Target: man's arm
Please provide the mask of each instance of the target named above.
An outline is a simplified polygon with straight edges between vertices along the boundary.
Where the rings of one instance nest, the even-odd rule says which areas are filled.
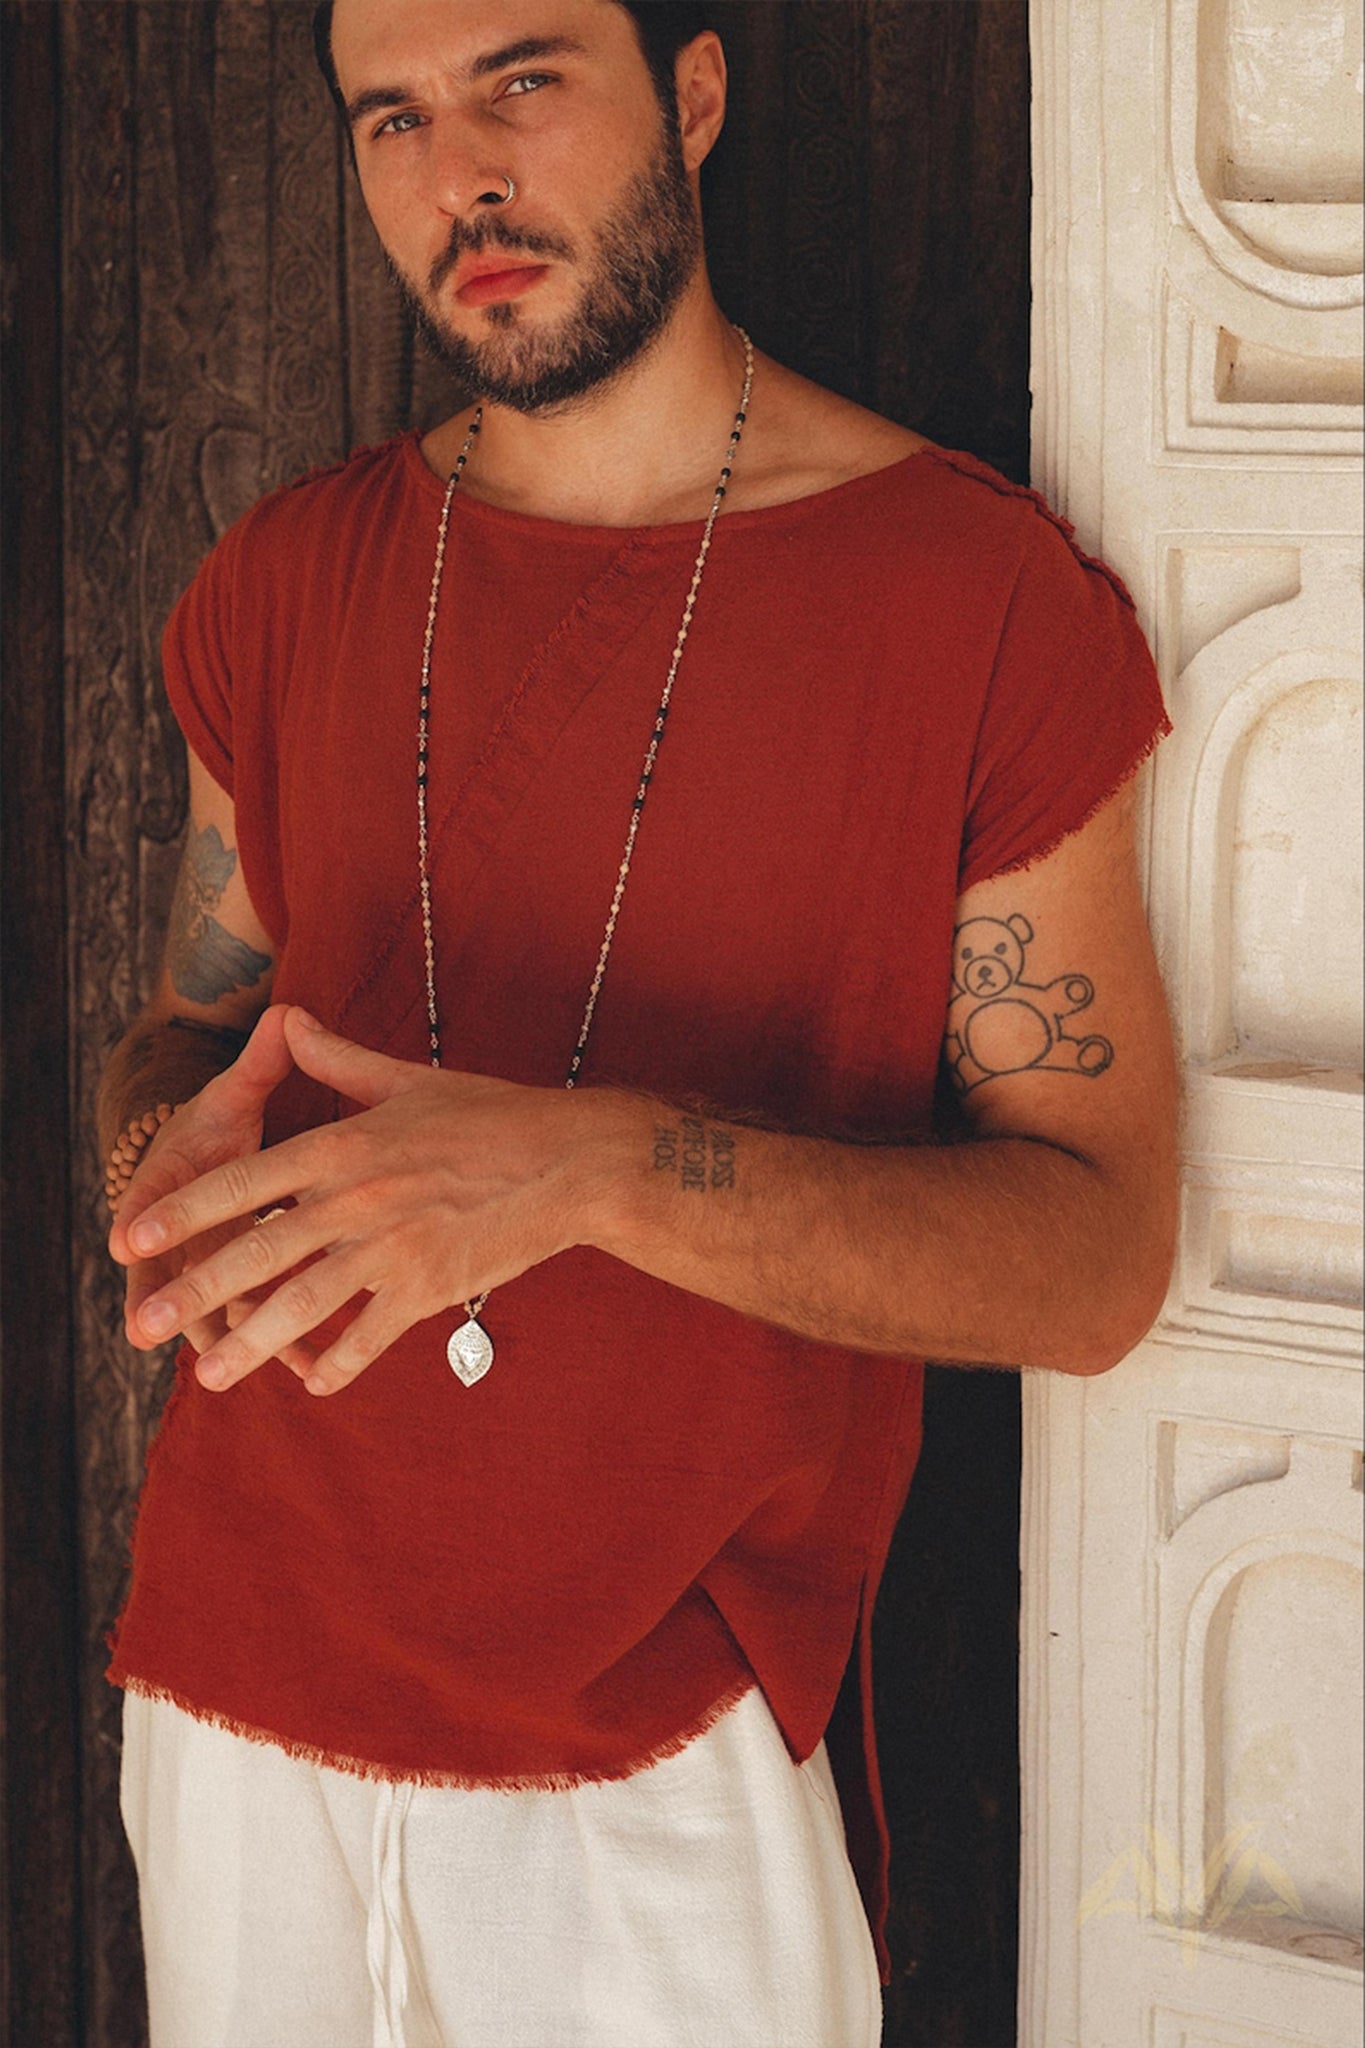
[[[206,1385],[228,1386],[362,1291],[372,1298],[317,1362],[308,1386],[321,1394],[343,1387],[415,1321],[484,1292],[571,1245],[592,1245],[666,1281],[804,1335],[881,1352],[1085,1373],[1105,1369],[1135,1343],[1158,1309],[1168,1272],[1175,1218],[1175,1077],[1168,1027],[1136,884],[1129,792],[1028,872],[985,883],[962,899],[959,924],[1003,928],[1000,976],[1012,967],[1013,1011],[951,1006],[946,1037],[972,1139],[953,1147],[854,1146],[703,1122],[700,1134],[666,1106],[616,1091],[536,1089],[392,1060],[326,1033],[299,1011],[275,1012],[297,1065],[367,1109],[181,1189],[113,1233],[116,1257],[159,1254],[206,1229],[289,1199],[292,1210],[186,1270],[146,1305],[132,1336],[147,1347],[248,1289],[283,1281],[200,1365]]]
[[[950,1361],[1098,1372],[1124,1356],[1156,1317],[1168,1279],[1176,1216],[1176,1076],[1166,1011],[1141,906],[1133,847],[1133,794],[1126,789],[1054,853],[1028,870],[976,885],[961,900],[944,1053],[970,1140],[951,1146],[859,1148],[692,1122],[690,1153],[680,1150],[680,1118],[636,1119],[634,1176],[621,1177],[599,1245],[658,1276],[818,1339]]]
[[[102,1077],[96,1106],[101,1157],[107,1159],[117,1138],[134,1118],[162,1103],[184,1103],[235,1059],[268,1002],[274,965],[273,947],[251,904],[238,864],[233,803],[192,754],[190,758],[190,821],[166,935],[158,984],[152,999],[111,1053]]]
[[[232,1157],[258,1148],[264,1098],[291,1065],[280,1034],[262,1039],[241,1071],[234,1066],[268,1002],[274,963],[272,945],[250,901],[239,870],[233,803],[192,754],[190,758],[190,819],[155,995],[109,1056],[97,1098],[98,1136],[104,1160],[133,1120],[165,1103],[177,1112],[143,1152],[118,1207],[133,1209],[184,1185]],[[198,1238],[171,1255],[130,1265],[125,1312],[131,1334],[141,1302],[189,1264],[238,1234],[241,1224]],[[186,1328],[198,1348],[207,1348],[248,1306],[238,1301]]]

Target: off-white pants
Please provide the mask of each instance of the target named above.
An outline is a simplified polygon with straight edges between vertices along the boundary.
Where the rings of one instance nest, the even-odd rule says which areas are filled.
[[[622,1782],[547,1793],[439,1789],[372,1781],[312,1765],[194,1719],[171,1705],[130,1694],[125,1698],[122,1809],[139,1876],[153,2048],[877,2048],[881,2003],[870,1937],[847,1858],[838,1803],[823,1748],[803,1767],[793,1766],[761,1692],[755,1689],[687,1748]]]

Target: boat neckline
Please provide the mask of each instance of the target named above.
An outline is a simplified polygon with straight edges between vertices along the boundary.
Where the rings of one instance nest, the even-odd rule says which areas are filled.
[[[705,528],[705,516],[654,525],[600,525],[556,520],[503,507],[457,492],[451,512],[463,520],[477,518],[508,527],[554,533],[569,539],[600,542],[604,537],[664,545],[683,538],[694,544]],[[811,493],[769,505],[723,512],[721,518],[727,530],[797,521],[825,508],[832,501],[873,488],[929,456],[953,462],[952,452],[927,442],[895,461]],[[436,504],[440,504],[447,486],[427,462],[419,446],[424,431],[413,427],[399,437],[404,457]]]

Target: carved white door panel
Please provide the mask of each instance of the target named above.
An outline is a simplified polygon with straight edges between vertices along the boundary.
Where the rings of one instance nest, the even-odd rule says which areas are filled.
[[[1035,466],[1037,483],[1129,580],[1153,643],[1176,730],[1146,777],[1144,831],[1150,908],[1186,1081],[1182,1215],[1177,1267],[1162,1322],[1116,1373],[1086,1383],[1033,1374],[1027,1383],[1023,1548],[1024,1886],[1019,2039],[1023,2048],[1358,2048],[1361,2041],[1362,1139],[1361,875],[1362,33],[1360,0],[1031,0],[1035,79]]]

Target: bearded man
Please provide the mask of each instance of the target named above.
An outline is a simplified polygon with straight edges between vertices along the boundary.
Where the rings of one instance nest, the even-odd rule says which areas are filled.
[[[1130,780],[1165,721],[1127,595],[1033,496],[759,356],[714,303],[702,255],[698,175],[724,118],[724,53],[701,8],[615,0],[338,0],[318,15],[319,44],[379,238],[423,333],[479,404],[267,497],[216,546],[167,627],[166,683],[192,753],[190,834],[157,997],[110,1060],[101,1106],[131,1342],[188,1341],[149,1469],[111,1675],[126,1688],[124,1810],[138,1865],[155,2048],[683,2048],[868,2048],[876,2039],[885,1852],[870,1714],[870,1609],[918,1447],[922,1358],[1096,1373],[1130,1349],[1160,1304],[1173,1236],[1173,1059],[1134,874]],[[834,1781],[823,1737],[847,1667],[855,1706]],[[934,1109],[939,1075],[959,1094],[952,1143]]]

